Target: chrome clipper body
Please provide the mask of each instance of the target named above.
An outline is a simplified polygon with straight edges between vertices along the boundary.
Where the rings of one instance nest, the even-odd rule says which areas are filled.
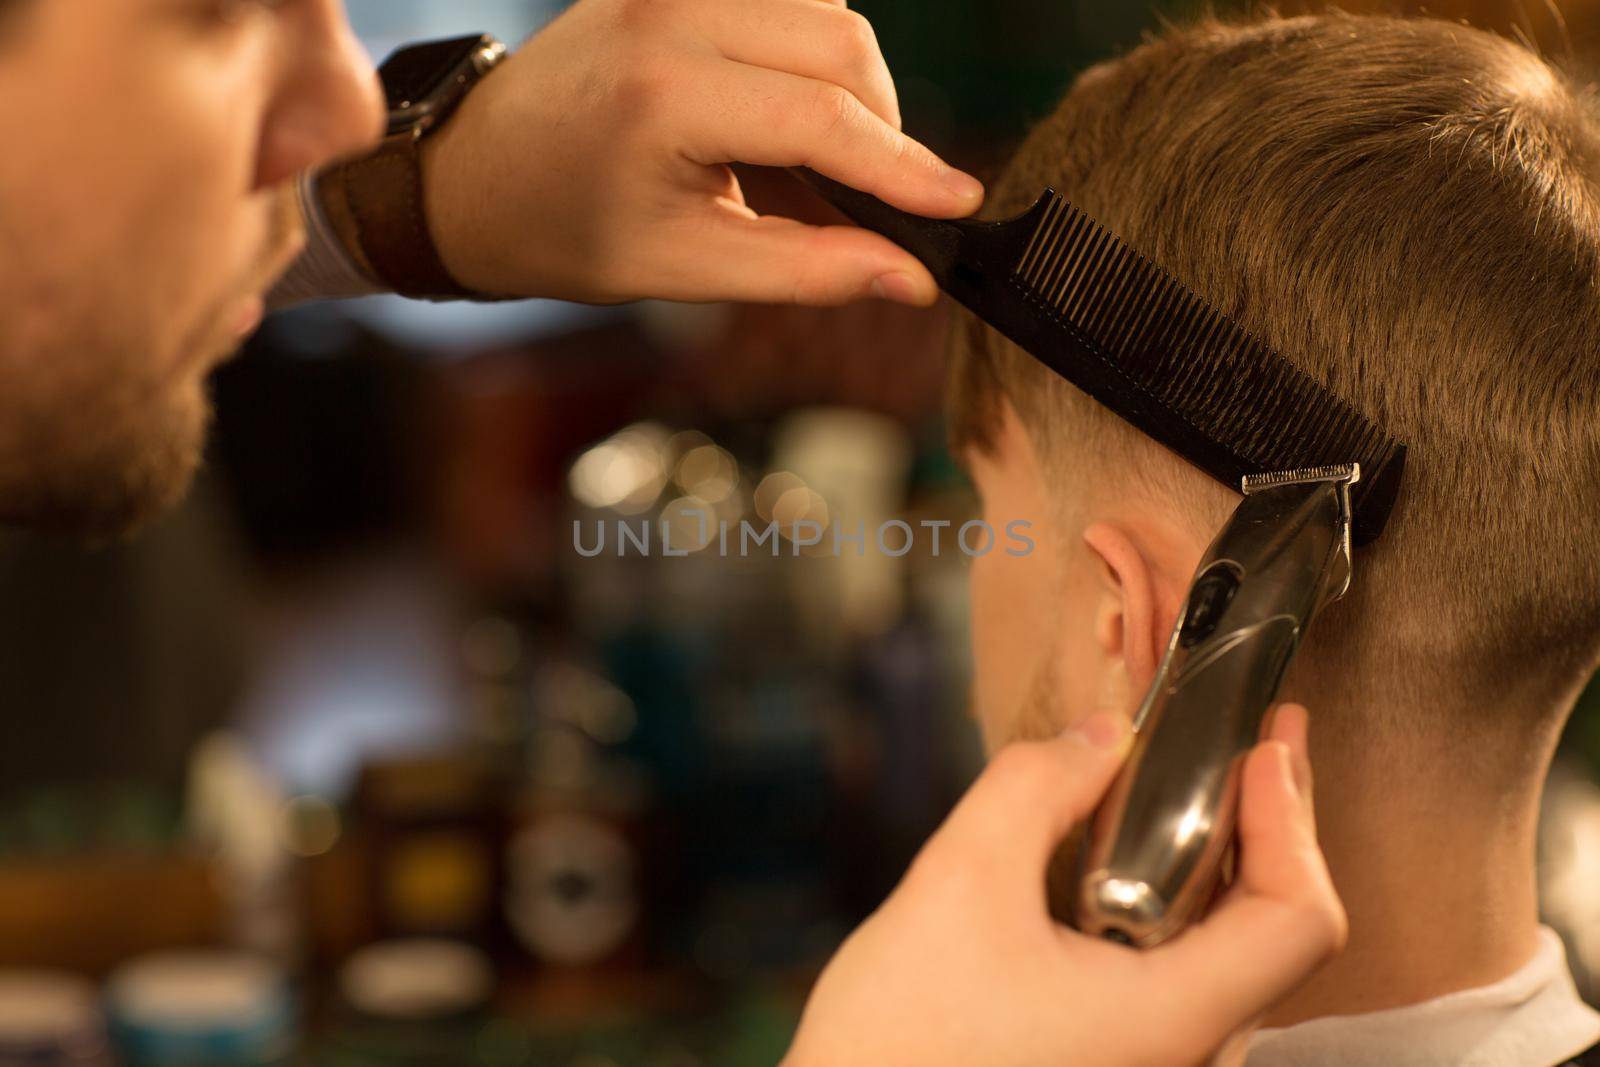
[[[1165,941],[1199,916],[1213,895],[1232,839],[1242,759],[1260,738],[1264,719],[1306,629],[1319,610],[1346,592],[1351,578],[1351,486],[1360,479],[1360,466],[1347,465],[1245,477],[1241,489],[1246,494],[1201,561],[1151,688],[1134,719],[1135,741],[1126,763],[1092,821],[1083,849],[1073,918],[1079,930],[1146,948]]]

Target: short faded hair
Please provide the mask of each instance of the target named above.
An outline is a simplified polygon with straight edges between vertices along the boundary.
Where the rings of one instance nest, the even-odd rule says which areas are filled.
[[[1358,554],[1353,592],[1318,623],[1290,681],[1290,694],[1384,703],[1413,714],[1473,704],[1468,723],[1452,712],[1453,730],[1563,712],[1600,650],[1600,132],[1594,96],[1518,43],[1439,19],[1331,15],[1242,21],[1211,19],[1168,29],[1126,55],[1085,71],[1053,113],[1035,127],[991,192],[986,214],[1015,214],[1051,185],[1411,446],[1405,487],[1384,538]],[[955,447],[989,449],[1005,396],[1054,473],[1094,455],[1125,479],[1170,462],[1165,454],[965,312],[952,330],[949,417]],[[1219,500],[1174,488],[1174,508],[1213,501],[1202,520],[1212,531],[1226,513]]]

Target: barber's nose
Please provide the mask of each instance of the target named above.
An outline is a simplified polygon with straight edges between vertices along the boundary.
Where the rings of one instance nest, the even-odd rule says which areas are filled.
[[[357,154],[376,145],[385,124],[385,103],[375,70],[363,47],[341,17],[326,24],[316,41],[300,48],[285,78],[284,87],[267,118],[260,150],[257,187],[271,187],[307,169],[319,168],[339,158]]]

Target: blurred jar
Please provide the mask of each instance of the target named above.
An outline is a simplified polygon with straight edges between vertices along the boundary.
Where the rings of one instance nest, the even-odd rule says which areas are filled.
[[[89,980],[67,973],[48,971],[0,971],[0,1067],[109,1067],[111,1060],[97,989]]]
[[[429,1067],[478,1062],[473,1050],[489,1019],[488,1010],[497,982],[488,955],[473,945],[447,939],[409,938],[376,943],[354,953],[340,969],[338,983],[342,1020],[329,1045],[341,1062]]]
[[[113,1041],[124,1062],[133,1067],[270,1067],[290,1061],[297,1038],[297,1014],[283,971],[255,955],[223,951],[184,951],[155,954],[137,959],[114,972],[107,986],[106,1005]]]

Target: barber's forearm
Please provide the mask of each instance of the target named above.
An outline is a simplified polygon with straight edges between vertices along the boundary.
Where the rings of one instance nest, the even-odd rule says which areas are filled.
[[[268,297],[268,310],[277,310],[315,300],[348,298],[387,291],[358,259],[357,243],[343,234],[337,212],[319,196],[316,176],[307,174],[297,180],[297,197],[307,236],[306,248]]]

